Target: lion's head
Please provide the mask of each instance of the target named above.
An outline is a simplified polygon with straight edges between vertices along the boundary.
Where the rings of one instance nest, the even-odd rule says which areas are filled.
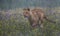
[[[30,9],[28,8],[24,8],[23,10],[23,14],[25,18],[28,18],[30,15]]]

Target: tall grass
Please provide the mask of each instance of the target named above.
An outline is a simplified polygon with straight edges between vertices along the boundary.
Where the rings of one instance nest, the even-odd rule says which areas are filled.
[[[54,23],[51,23],[45,20],[45,22],[44,22],[44,28],[42,29],[40,27],[37,27],[34,29],[30,26],[29,21],[27,20],[21,15],[20,14],[12,14],[10,15],[8,14],[8,15],[2,13],[0,13],[2,15],[0,16],[1,19],[0,19],[0,36],[60,36],[60,24],[58,24],[56,23],[55,25]],[[9,16],[8,16],[9,15]],[[50,17],[51,18],[51,17]]]

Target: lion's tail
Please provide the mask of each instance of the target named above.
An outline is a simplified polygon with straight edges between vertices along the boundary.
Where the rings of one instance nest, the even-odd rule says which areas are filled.
[[[49,18],[45,16],[44,18],[48,21],[53,23],[57,23],[56,22],[49,19],[47,19]]]

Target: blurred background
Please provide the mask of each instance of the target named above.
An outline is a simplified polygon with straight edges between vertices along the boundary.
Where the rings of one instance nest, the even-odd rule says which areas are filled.
[[[60,0],[0,0],[0,36],[60,36]],[[42,29],[38,27],[34,29],[32,29],[30,25],[28,20],[24,18],[23,14],[23,10],[21,9],[25,8],[29,8],[28,7],[31,9],[36,8],[34,7],[38,7],[42,9],[47,17],[52,20],[56,22],[56,24],[49,22],[45,20],[44,24],[44,28]]]

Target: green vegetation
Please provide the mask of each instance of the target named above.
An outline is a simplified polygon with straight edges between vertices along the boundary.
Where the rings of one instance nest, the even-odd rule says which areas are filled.
[[[29,20],[27,20],[22,16],[18,16],[19,14],[14,15],[16,16],[12,15],[11,15],[9,19],[5,19],[7,18],[9,17],[7,17],[3,14],[1,12],[2,18],[0,21],[0,36],[60,36],[60,24],[56,24],[58,23],[54,24],[49,22],[45,20],[44,24],[44,28],[43,29],[39,27],[37,27],[34,29],[31,27],[28,21]]]

